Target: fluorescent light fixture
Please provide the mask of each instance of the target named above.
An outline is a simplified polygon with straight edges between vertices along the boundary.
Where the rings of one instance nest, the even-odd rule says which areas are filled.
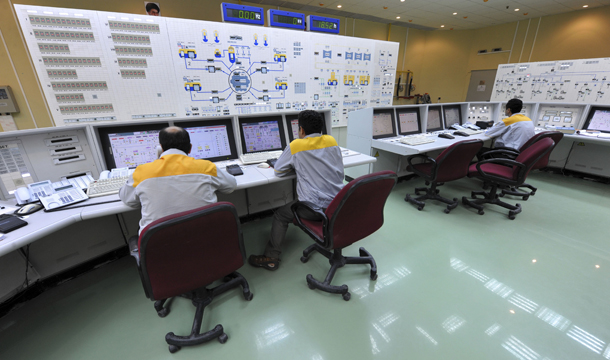
[[[442,28],[443,28],[446,26],[444,25],[439,26]]]
[[[514,11],[516,12],[520,10],[521,9],[516,8]]]
[[[342,8],[342,5],[337,5],[337,8]]]
[[[583,5],[583,8],[587,8],[589,6],[587,5]],[[400,0],[403,1],[405,0]]]
[[[400,19],[400,16],[397,16],[396,19]]]

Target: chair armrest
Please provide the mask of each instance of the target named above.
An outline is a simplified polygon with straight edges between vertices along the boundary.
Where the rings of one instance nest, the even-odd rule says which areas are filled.
[[[326,247],[328,243],[328,225],[329,223],[328,218],[323,210],[314,204],[310,202],[303,201],[303,202],[298,201],[291,206],[291,208],[295,220],[298,226],[302,229],[321,245]],[[323,239],[318,239],[313,232],[309,231],[309,229],[302,221],[297,211],[302,208],[306,209],[318,215],[323,223]]]
[[[423,160],[422,163],[432,163],[432,172],[431,170],[432,179],[436,179],[437,164],[435,159],[423,154],[414,154],[416,155],[412,155],[407,158],[408,165],[407,169],[410,168],[418,175],[424,177],[424,174],[421,173],[415,170],[413,167],[414,164],[412,162],[413,159],[419,159]]]
[[[514,159],[519,156],[519,152],[513,149],[509,148],[496,148],[496,149],[488,151],[482,154],[482,159],[484,160],[498,158],[505,158]]]
[[[511,159],[497,158],[493,159],[490,159],[481,161],[476,164],[477,171],[478,171],[481,176],[491,178],[496,178],[496,176],[486,174],[481,168],[481,165],[491,163],[491,164],[495,164],[507,166],[516,166],[520,168],[520,172],[525,168],[524,164]]]

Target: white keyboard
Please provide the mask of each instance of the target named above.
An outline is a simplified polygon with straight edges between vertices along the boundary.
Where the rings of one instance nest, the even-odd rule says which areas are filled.
[[[270,151],[268,152],[261,152],[244,154],[240,155],[240,159],[243,164],[252,164],[264,162],[269,159],[273,159],[278,158],[282,153],[282,151]]]
[[[130,176],[118,176],[120,177],[115,177],[97,180],[90,183],[86,193],[90,197],[96,197],[109,195],[118,193],[121,187],[126,183]]]
[[[485,131],[483,130],[475,130],[467,128],[461,130],[459,130],[469,135],[473,135],[477,134],[482,133]]]
[[[422,136],[414,136],[410,137],[405,137],[400,139],[399,141],[404,144],[412,146],[435,142],[435,139],[430,137]]]

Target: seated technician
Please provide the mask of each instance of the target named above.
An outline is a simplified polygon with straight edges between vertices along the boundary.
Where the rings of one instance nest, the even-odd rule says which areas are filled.
[[[297,195],[298,199],[275,210],[270,238],[263,255],[251,255],[248,262],[254,266],[274,271],[278,268],[281,249],[289,223],[293,221],[292,205],[297,201],[309,202],[321,209],[326,209],[330,203],[343,186],[344,170],[341,152],[335,139],[329,135],[322,135],[323,124],[324,118],[314,110],[305,110],[300,113],[298,118],[299,128],[299,138],[291,142],[278,159],[275,165],[275,176],[286,176],[296,170],[297,182]],[[308,210],[298,214],[305,219],[316,220],[318,216]]]
[[[187,131],[179,127],[168,127],[159,132],[159,141],[163,151],[158,160],[138,166],[130,177],[126,184],[120,189],[119,196],[126,205],[133,207],[141,206],[142,217],[139,223],[141,232],[148,224],[165,216],[197,208],[217,202],[216,190],[222,193],[230,193],[236,188],[236,181],[234,177],[222,170],[217,168],[215,164],[206,160],[197,160],[187,155],[191,150],[190,136]]]
[[[507,102],[505,112],[508,117],[494,124],[494,126],[486,130],[485,135],[495,138],[494,143],[495,148],[503,147],[517,150],[531,138],[535,134],[533,120],[524,115],[518,113],[521,112],[523,105],[522,101],[518,99],[512,99]]]

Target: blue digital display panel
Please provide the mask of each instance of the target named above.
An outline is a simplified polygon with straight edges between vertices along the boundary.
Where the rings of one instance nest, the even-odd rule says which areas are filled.
[[[322,17],[321,16],[309,15],[307,18],[307,31],[311,31],[331,33],[338,34],[340,30],[340,20],[338,19]]]
[[[292,12],[269,9],[268,12],[268,22],[270,26],[274,27],[278,27],[294,29],[305,30],[305,15],[303,14]]]
[[[263,8],[235,4],[225,3],[221,3],[222,18],[223,22],[232,22],[248,24],[260,25],[264,25],[264,12]]]

